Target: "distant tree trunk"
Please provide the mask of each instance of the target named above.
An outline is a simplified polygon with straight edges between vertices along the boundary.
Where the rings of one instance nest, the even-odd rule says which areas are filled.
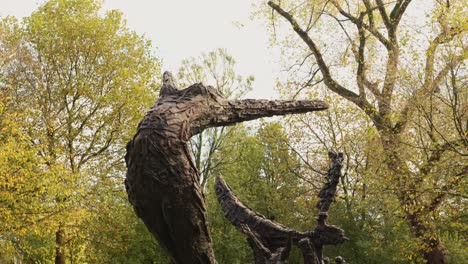
[[[291,114],[322,110],[328,107],[324,102],[314,101],[225,100],[214,88],[196,84],[182,90],[177,90],[172,75],[165,71],[160,97],[140,123],[136,135],[127,145],[126,163],[128,168],[125,182],[129,200],[138,215],[161,245],[167,249],[174,262],[188,264],[216,263],[213,252],[211,236],[207,226],[206,206],[199,181],[199,173],[192,158],[188,144],[189,139],[209,127],[223,126],[267,116]]]
[[[424,204],[418,199],[417,186],[422,184],[423,177],[411,177],[411,173],[409,169],[401,156],[398,148],[401,144],[400,134],[396,133],[381,131],[383,147],[387,156],[385,162],[390,171],[395,175],[399,175],[398,188],[397,193],[403,213],[413,236],[420,240],[419,244],[421,245],[420,254],[428,264],[444,264],[448,263],[448,251],[441,242],[435,228],[431,225],[433,221],[430,217],[430,213],[424,210],[432,209],[423,207],[414,209],[416,204]]]
[[[61,225],[60,225],[58,230],[56,231],[55,236],[56,243],[55,260],[55,264],[65,264],[65,234],[63,229]]]

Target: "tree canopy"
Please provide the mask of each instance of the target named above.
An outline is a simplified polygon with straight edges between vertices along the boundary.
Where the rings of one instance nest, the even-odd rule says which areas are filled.
[[[59,0],[47,2],[20,23],[12,17],[6,17],[1,22],[1,36],[2,58],[7,58],[2,64],[2,142],[2,172],[0,176],[2,185],[2,232],[1,241],[5,244],[13,259],[47,262],[55,259],[55,263],[78,262],[105,262],[115,258],[128,263],[124,256],[131,246],[139,240],[146,239],[149,249],[153,240],[137,233],[141,224],[134,217],[126,202],[122,184],[124,167],[122,161],[124,146],[144,110],[153,102],[157,87],[153,76],[159,73],[160,62],[152,53],[149,42],[127,28],[120,12],[112,11],[100,15],[101,2],[97,1],[66,1]],[[127,258],[145,258],[133,254]]]

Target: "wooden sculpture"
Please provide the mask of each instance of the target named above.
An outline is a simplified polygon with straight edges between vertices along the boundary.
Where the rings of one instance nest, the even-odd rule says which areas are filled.
[[[328,225],[325,221],[328,216],[328,211],[331,203],[334,198],[339,180],[341,176],[341,172],[343,157],[342,153],[329,152],[329,156],[332,162],[332,164],[326,176],[326,182],[319,194],[319,201],[316,206],[319,210],[319,214],[317,219],[318,223],[314,230],[303,232],[297,231],[270,220],[252,210],[242,203],[234,194],[222,178],[218,177],[215,183],[215,191],[219,202],[224,212],[226,217],[238,230],[247,236],[249,244],[253,250],[256,264],[279,264],[286,263],[288,255],[292,245],[297,245],[301,250],[303,254],[305,264],[324,264],[324,259],[321,252],[324,245],[338,245],[349,239],[345,237],[343,230],[333,225]],[[341,256],[334,260],[338,263],[343,263]]]
[[[199,174],[193,162],[188,144],[191,137],[210,127],[223,126],[264,117],[323,110],[328,108],[327,104],[321,101],[241,100],[227,100],[214,89],[199,83],[182,90],[178,90],[171,74],[166,71],[163,76],[163,85],[158,99],[139,124],[136,135],[127,145],[126,164],[128,169],[125,184],[130,202],[138,215],[161,245],[166,248],[175,263],[191,264],[206,263],[215,263],[211,238],[207,225],[206,207],[199,181]]]

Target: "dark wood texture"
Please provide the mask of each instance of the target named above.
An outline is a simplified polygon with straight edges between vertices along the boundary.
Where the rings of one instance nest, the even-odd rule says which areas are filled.
[[[345,236],[343,230],[335,226],[326,224],[330,205],[335,196],[337,185],[341,176],[341,172],[343,157],[342,153],[329,152],[329,154],[332,164],[326,176],[327,181],[319,194],[320,200],[317,205],[319,209],[319,214],[317,218],[318,224],[314,230],[305,232],[297,231],[265,218],[264,216],[252,210],[238,199],[225,182],[221,176],[217,178],[215,184],[215,191],[219,202],[224,212],[227,219],[240,231],[248,237],[249,244],[252,248],[254,252],[255,263],[268,264],[266,263],[278,264],[285,263],[292,245],[297,245],[302,251],[304,258],[304,263],[309,264],[323,264],[322,249],[324,245],[338,245],[348,240]]]
[[[139,124],[137,133],[127,145],[126,164],[128,169],[125,184],[130,202],[138,215],[161,245],[166,248],[175,263],[193,264],[202,263],[215,263],[211,238],[207,225],[206,207],[199,182],[199,174],[193,162],[189,149],[188,142],[191,137],[209,127],[224,126],[268,116],[310,112],[327,109],[327,104],[320,101],[295,101],[241,100],[229,101],[223,98],[215,89],[199,84],[195,84],[183,90],[177,90],[172,76],[165,73],[160,97]]]

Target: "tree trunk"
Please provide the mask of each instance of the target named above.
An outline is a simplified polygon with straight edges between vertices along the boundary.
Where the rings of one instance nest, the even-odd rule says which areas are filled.
[[[423,251],[423,256],[425,260],[426,260],[428,264],[444,264],[448,263],[447,258],[447,250],[443,244],[437,239],[435,239],[429,243],[429,250],[424,252]]]
[[[421,218],[422,216],[416,213],[407,213],[406,217],[410,227],[411,232],[413,236],[419,239],[418,248],[421,248],[420,253],[425,260],[426,264],[444,264],[448,263],[448,253],[444,245],[440,241],[436,232],[435,228],[428,226],[432,219],[427,219],[425,220]]]
[[[448,263],[448,253],[445,247],[442,243],[434,227],[429,226],[433,221],[429,215],[433,211],[425,211],[420,208],[423,202],[418,200],[417,189],[420,185],[424,175],[413,176],[400,156],[398,148],[401,144],[399,134],[381,131],[381,135],[382,143],[386,156],[385,162],[391,173],[396,178],[397,190],[397,195],[406,220],[411,231],[411,235],[419,240],[417,248],[421,248],[420,254],[427,264],[444,264]]]
[[[63,229],[61,225],[60,225],[58,230],[57,230],[55,234],[56,238],[56,245],[55,260],[55,264],[65,264],[65,234]]]

